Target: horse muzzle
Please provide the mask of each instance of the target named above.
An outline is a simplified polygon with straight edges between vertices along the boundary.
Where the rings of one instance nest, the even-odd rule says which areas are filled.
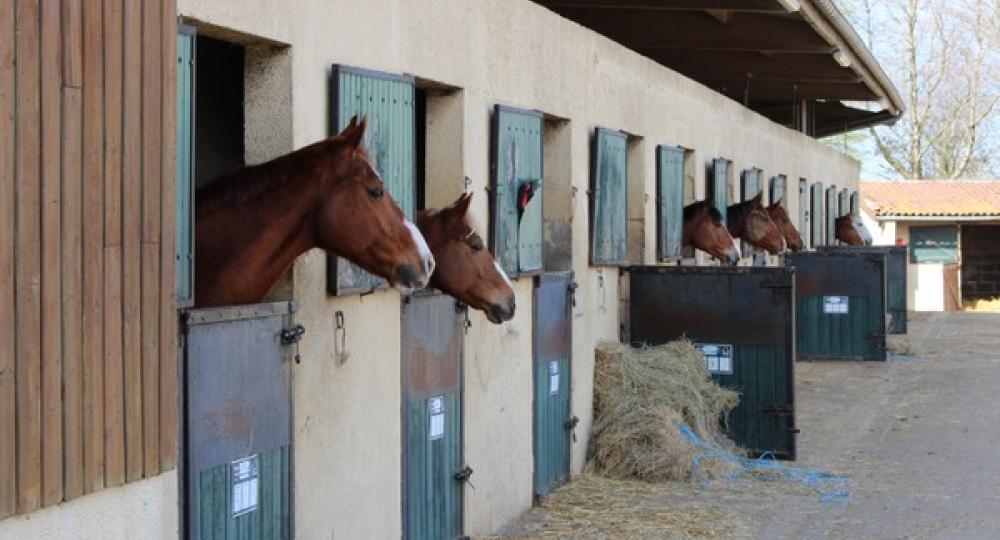
[[[433,257],[430,257],[428,262],[425,258],[423,266],[419,271],[409,264],[402,264],[396,267],[394,285],[397,290],[403,294],[410,294],[427,286],[430,280],[430,276],[433,271],[434,265]]]
[[[495,324],[500,324],[503,322],[511,320],[514,317],[516,304],[513,295],[506,305],[494,303],[489,305],[489,309],[485,311],[489,321]]]

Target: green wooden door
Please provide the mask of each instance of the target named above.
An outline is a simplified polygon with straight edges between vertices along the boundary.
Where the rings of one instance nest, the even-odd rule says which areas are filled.
[[[723,158],[717,158],[712,161],[709,177],[709,196],[712,198],[714,207],[721,213],[724,223],[727,219],[728,199],[728,175],[729,161]]]
[[[188,307],[194,304],[194,230],[193,226],[194,180],[194,163],[193,156],[194,144],[195,36],[193,28],[181,27],[177,37],[177,68],[176,152],[175,219],[176,235],[175,258],[177,307]]]
[[[496,105],[494,113],[491,155],[491,249],[507,274],[513,277],[542,270],[543,202],[543,162],[542,151],[543,121],[540,113]]]
[[[761,192],[761,178],[762,170],[755,168],[742,170],[740,182],[740,196],[741,202],[746,201],[751,199]],[[761,250],[744,240],[741,240],[741,252],[744,257],[750,256],[754,258],[755,265],[762,265],[764,261],[760,254]]]
[[[796,344],[799,359],[830,360],[885,360],[886,308],[885,254],[862,251],[825,250],[817,252],[786,254],[786,265],[796,269]]]
[[[837,217],[841,217],[850,213],[849,198],[848,190],[844,187],[838,194],[838,210]]]
[[[416,210],[415,159],[415,96],[412,78],[392,74],[334,65],[332,78],[331,131],[337,134],[346,127],[354,115],[368,117],[364,144],[372,159],[374,166],[386,184],[388,191],[407,217],[414,220]],[[327,279],[329,294],[348,294],[368,291],[386,286],[386,281],[370,274],[345,259],[329,256]]]
[[[850,197],[850,208],[851,214],[856,216],[860,214],[859,202],[859,195],[858,191],[852,191]]]
[[[670,260],[680,258],[681,254],[683,226],[684,184],[684,149],[676,147],[660,145],[657,151],[657,216],[658,232],[657,236],[658,256],[660,260]]]
[[[628,260],[627,212],[627,139],[623,133],[597,127],[593,142],[593,155],[591,177],[591,265],[615,265],[626,264]]]
[[[534,407],[534,496],[540,498],[568,480],[570,469],[570,439],[577,420],[571,413],[571,336],[572,330],[570,318],[572,273],[561,272],[539,275],[534,293]]]
[[[825,226],[826,230],[825,235],[826,238],[825,245],[837,245],[835,220],[838,217],[837,212],[837,190],[836,186],[831,186],[826,189],[825,206]]]
[[[464,311],[451,296],[430,292],[421,292],[409,297],[404,304],[402,313],[403,411],[403,453],[404,539],[452,539],[460,537],[462,532],[462,490],[461,473],[464,467],[462,449],[462,359]]]
[[[811,185],[810,201],[811,237],[811,245],[813,248],[826,244],[824,236],[825,228],[823,205],[823,185],[820,181]]]
[[[768,204],[772,205],[782,200],[787,208],[787,201],[783,201],[787,191],[787,177],[784,175],[777,175],[770,179]]]

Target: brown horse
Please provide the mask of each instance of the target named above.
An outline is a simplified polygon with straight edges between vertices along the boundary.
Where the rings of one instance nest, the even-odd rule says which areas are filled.
[[[803,241],[798,230],[796,229],[788,215],[787,211],[782,204],[782,199],[778,199],[780,200],[767,207],[768,214],[780,231],[784,239],[788,249],[794,252],[800,251],[803,247]]]
[[[202,307],[259,302],[299,255],[315,247],[347,258],[370,272],[383,277],[404,293],[426,286],[433,271],[434,259],[423,237],[391,198],[362,144],[367,121],[354,118],[342,133],[263,164],[244,168],[231,175],[220,178],[196,192],[196,306]]]
[[[762,202],[762,192],[752,199],[732,205],[727,208],[727,223],[730,234],[736,238],[740,238],[748,242],[753,246],[765,249],[772,254],[778,254],[784,251],[786,247],[783,235],[769,215]]]
[[[836,239],[848,245],[855,246],[872,245],[872,238],[869,232],[859,216],[848,214],[835,219],[835,233]]]
[[[740,251],[723,221],[722,215],[712,204],[708,199],[690,204],[684,208],[684,220],[682,236],[682,242],[685,247],[689,245],[706,252],[718,259],[731,265],[736,265],[741,257]]]
[[[500,265],[485,247],[481,238],[470,225],[467,214],[472,197],[472,193],[466,193],[448,207],[438,210],[427,210],[420,212],[417,218],[417,224],[427,241],[438,265],[431,278],[430,285],[483,312],[491,322],[498,324],[513,318],[515,310],[515,295],[510,281]]]

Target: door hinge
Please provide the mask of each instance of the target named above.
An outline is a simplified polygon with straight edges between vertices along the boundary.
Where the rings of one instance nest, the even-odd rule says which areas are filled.
[[[777,416],[794,416],[794,408],[790,405],[771,405],[765,405],[760,408],[760,412],[763,414]]]
[[[295,359],[296,364],[301,363],[301,359],[299,351],[299,344],[305,332],[305,327],[301,324],[298,324],[282,329],[280,334],[281,344],[285,346],[295,344],[296,348]]]
[[[461,483],[467,483],[473,489],[475,489],[474,485],[470,482],[471,477],[474,472],[472,468],[467,465],[462,468],[456,471],[453,475],[455,480]]]

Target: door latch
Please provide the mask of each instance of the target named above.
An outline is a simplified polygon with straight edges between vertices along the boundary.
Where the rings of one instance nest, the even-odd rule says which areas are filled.
[[[576,292],[580,285],[575,281],[571,281],[567,286],[568,292],[571,298],[572,306],[576,307],[577,304],[576,299]]]
[[[297,364],[301,363],[301,358],[299,352],[299,343],[305,333],[305,327],[301,324],[295,324],[297,325],[282,329],[280,335],[281,343],[285,346],[295,344],[296,348],[295,361]]]
[[[571,431],[572,439],[575,444],[576,441],[576,435],[575,428],[579,423],[580,419],[574,415],[565,420],[564,425],[564,429]]]
[[[467,483],[473,489],[475,489],[474,485],[471,483],[470,479],[473,473],[473,469],[467,465],[455,472],[453,476],[455,480],[461,483]]]

